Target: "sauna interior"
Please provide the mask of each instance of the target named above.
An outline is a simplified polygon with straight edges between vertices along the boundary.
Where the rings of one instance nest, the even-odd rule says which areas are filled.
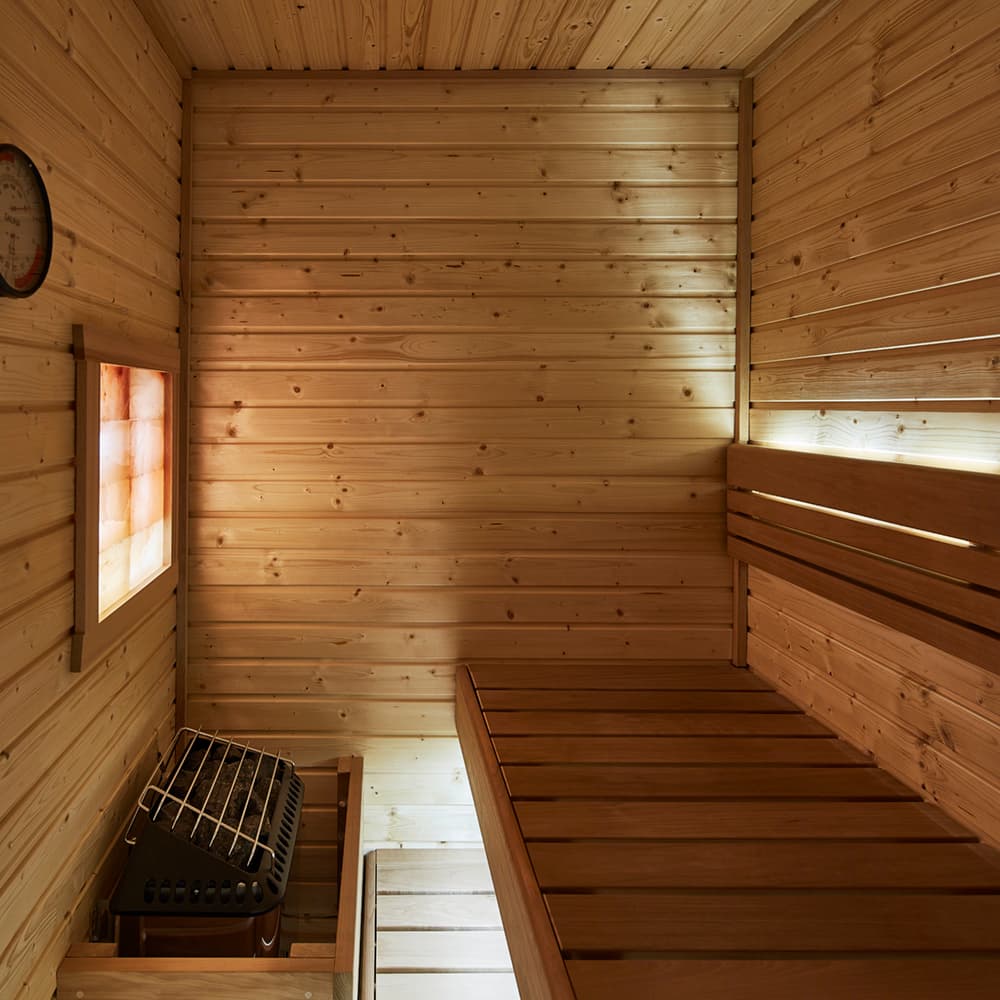
[[[339,758],[362,757],[360,853],[485,846],[522,999],[995,998],[1000,975],[1000,145],[1000,5],[982,0],[3,0],[0,137],[35,161],[52,205],[52,266],[36,295],[0,298],[0,998],[50,1000],[60,967],[80,970],[59,998],[334,997],[329,978],[227,980],[175,971],[146,991],[122,964],[104,993],[86,964],[111,953],[87,944],[125,859],[124,832],[152,766],[184,725],[288,755],[305,780],[304,854],[328,841]],[[79,645],[79,606],[93,600],[77,559],[84,519],[76,493],[96,454],[79,446],[75,330],[177,356],[172,571],[118,632]],[[516,998],[517,990],[422,992],[387,975],[359,986],[365,998]]]

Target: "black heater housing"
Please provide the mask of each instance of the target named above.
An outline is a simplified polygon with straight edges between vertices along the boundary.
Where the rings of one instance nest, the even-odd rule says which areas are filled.
[[[111,902],[111,911],[122,918],[119,953],[144,955],[247,954],[276,954],[280,907],[286,891],[303,801],[303,784],[291,760],[192,729],[182,729],[144,790],[125,839],[132,845],[127,865]]]

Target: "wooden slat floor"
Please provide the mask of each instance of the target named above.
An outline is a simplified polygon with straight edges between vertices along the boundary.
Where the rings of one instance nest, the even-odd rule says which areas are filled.
[[[519,1000],[485,854],[475,849],[377,850],[376,851],[374,862],[369,862],[369,876],[374,878],[375,969],[374,1000]]]
[[[458,725],[471,776],[499,773],[499,781],[472,780],[478,803],[484,789],[494,788],[494,812],[514,811],[507,829],[519,832],[527,852],[528,889],[499,894],[508,928],[527,926],[533,908],[545,913],[531,925],[549,930],[577,1000],[621,996],[678,1000],[816,998],[820,1000],[930,1000],[941,997],[992,998],[1000,994],[1000,855],[776,693],[748,671],[721,664],[656,666],[640,673],[613,667],[582,670],[556,664],[521,672],[515,665],[473,665],[459,677]],[[514,858],[494,859],[505,848],[484,822],[484,838],[494,863],[518,866]]]

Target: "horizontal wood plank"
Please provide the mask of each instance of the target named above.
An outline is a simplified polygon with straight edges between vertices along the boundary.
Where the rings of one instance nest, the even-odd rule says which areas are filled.
[[[534,513],[483,517],[402,516],[398,510],[384,517],[356,518],[301,517],[277,522],[264,517],[219,518],[202,514],[191,519],[191,536],[195,547],[209,551],[272,548],[276,543],[323,552],[368,553],[385,547],[399,553],[433,552],[449,554],[452,543],[458,552],[483,554],[539,552],[602,553],[617,551],[648,553],[724,552],[724,521],[716,515],[632,515],[621,513],[593,516],[566,513],[550,517]]]
[[[566,624],[493,626],[489,625],[350,625],[336,627],[292,624],[227,624],[196,626],[190,630],[190,652],[193,657],[252,659],[287,658],[291,652],[302,659],[329,659],[347,655],[374,663],[397,660],[441,660],[456,656],[456,648],[473,657],[493,654],[502,642],[511,658],[537,659],[548,656],[572,658],[648,660],[668,647],[679,660],[696,655],[721,656],[725,652],[730,631],[728,625],[575,626]]]
[[[335,297],[353,295],[443,295],[469,297],[473,295],[593,295],[596,286],[604,296],[676,296],[734,292],[735,272],[731,261],[575,261],[572,268],[561,266],[562,261],[524,260],[513,262],[455,258],[438,261],[359,261],[347,267],[342,261],[305,259],[240,261],[202,260],[193,262],[192,286],[197,296],[285,295],[319,293]]]
[[[309,991],[316,1000],[332,1000],[332,962],[307,959],[284,960],[279,968],[257,965],[238,967],[214,959],[214,964],[197,967],[133,965],[119,968],[119,963],[134,961],[126,959],[114,959],[114,966],[109,972],[107,959],[67,959],[59,969],[59,998],[75,998],[80,994],[118,1000],[134,997],[138,991],[155,1000],[182,1000],[196,991],[208,990],[220,1000],[237,1000],[253,992],[276,989],[287,991],[286,995],[299,995]],[[268,960],[256,959],[255,964]]]
[[[478,688],[479,703],[485,712],[516,711],[532,711],[591,712],[595,711],[644,712],[796,712],[796,708],[778,694],[768,691],[649,690],[622,690],[571,688],[553,690],[535,689],[508,689]],[[590,715],[580,717],[585,724]]]
[[[546,690],[556,692],[555,698],[570,690],[676,691],[693,690],[749,691],[767,690],[767,686],[746,672],[734,672],[727,663],[709,661],[701,662],[675,663],[661,660],[634,666],[613,661],[602,664],[573,663],[561,664],[546,662],[527,664],[512,664],[477,660],[468,664],[477,692],[515,690]]]
[[[360,258],[454,259],[455,255],[482,259],[517,260],[530,257],[559,260],[632,259],[654,258],[681,259],[732,259],[735,253],[734,226],[721,224],[653,222],[639,226],[633,223],[590,221],[539,221],[531,219],[523,222],[487,221],[473,227],[454,221],[343,222],[331,221],[318,228],[307,221],[216,222],[196,220],[193,226],[193,253],[197,257],[245,259],[278,257],[353,260]]]
[[[617,218],[690,220],[735,218],[735,189],[715,184],[702,188],[693,185],[664,191],[649,185],[630,187],[616,181],[602,185],[543,187],[494,187],[487,185],[439,188],[410,184],[377,187],[355,186],[286,186],[197,187],[193,193],[192,213],[199,219],[249,218],[376,219],[430,218],[435,219],[505,219],[525,216],[565,219]]]
[[[913,400],[931,400],[986,400],[1000,398],[1000,385],[994,361],[1000,348],[1000,338],[993,337],[938,345],[833,355],[822,358],[787,361],[755,366],[750,376],[754,397],[762,403],[805,399],[827,401],[856,399],[860,390],[868,400],[885,400],[889,409],[894,399]]]
[[[752,736],[826,736],[828,732],[821,724],[802,714],[771,713],[765,712],[720,713],[650,712],[610,712],[586,711],[571,712],[522,710],[513,712],[495,711],[484,714],[492,736],[530,736],[591,734],[595,736],[690,736],[727,735],[735,737]]]
[[[792,317],[753,331],[751,337],[752,362],[757,363],[804,357],[815,357],[861,350],[871,350],[916,344],[992,336],[996,333],[989,309],[1000,288],[1000,276],[978,278],[958,284],[907,290],[904,294],[884,300],[869,301],[803,317]]]
[[[623,146],[731,146],[735,141],[735,116],[730,109],[676,112],[670,110],[640,111],[590,111],[583,115],[573,111],[552,110],[493,109],[487,105],[468,110],[457,107],[445,115],[437,111],[380,109],[376,111],[329,109],[319,112],[286,107],[279,116],[267,111],[225,111],[203,110],[196,118],[192,141],[201,148],[223,145],[250,148],[262,146],[298,146],[313,147],[355,145],[464,145],[468,146],[539,145],[603,145],[610,142]]]
[[[268,109],[279,99],[283,106],[324,110],[332,108],[363,108],[380,111],[386,108],[422,108],[430,111],[441,108],[493,107],[499,109],[515,107],[597,107],[657,109],[663,107],[708,107],[731,108],[737,94],[732,78],[673,79],[667,80],[605,77],[599,80],[582,78],[544,78],[528,83],[508,77],[490,78],[473,76],[456,89],[450,79],[430,76],[421,79],[384,77],[376,82],[355,76],[334,77],[319,75],[304,77],[292,75],[277,83],[264,77],[233,79],[212,76],[199,81],[198,94],[199,106],[208,109]]]
[[[893,958],[745,959],[569,961],[568,966],[578,1000],[601,1000],[615,990],[629,990],[634,996],[653,995],[663,982],[670,982],[673,1000],[724,1000],[732,995],[732,982],[739,982],[743,1000],[770,1000],[783,992],[789,996],[822,995],[827,1000],[933,1000],[953,992],[973,1000],[987,1000],[991,995],[1000,966],[998,959],[987,957],[958,960],[911,955],[904,958]]]
[[[543,466],[549,475],[722,476],[728,439],[609,442],[549,438],[543,445],[522,441],[458,442],[394,444],[325,442],[314,444],[261,444],[237,443],[193,445],[190,456],[191,479],[236,479],[270,477],[272,481],[318,479],[331,473],[348,480],[382,480],[388,467],[395,469],[400,477],[445,480],[479,476],[530,476]]]
[[[732,413],[722,407],[687,411],[669,407],[587,406],[549,406],[541,417],[534,402],[528,406],[403,407],[389,406],[347,406],[259,407],[244,405],[242,400],[228,406],[212,405],[197,409],[198,440],[215,442],[248,440],[256,443],[329,442],[333,436],[341,443],[466,441],[486,433],[512,440],[537,439],[544,433],[565,440],[641,439],[710,438],[732,437]],[[393,366],[382,359],[380,365]]]
[[[876,768],[728,766],[722,767],[606,764],[602,765],[511,765],[503,769],[510,796],[515,799],[692,799],[737,799],[744,800],[787,799],[916,800],[916,794]]]
[[[382,972],[376,975],[375,985],[381,1000],[417,1000],[424,997],[440,1000],[463,1000],[473,995],[479,1000],[518,1000],[519,995],[513,972],[463,973],[459,972],[395,973]]]
[[[627,850],[610,851],[604,843],[532,842],[528,848],[540,885],[547,891],[582,889],[713,889],[734,892],[742,890],[879,890],[887,892],[921,890],[997,890],[1000,875],[994,851],[971,844],[933,843],[804,841],[783,843],[778,850],[772,841],[728,841],[722,851],[717,844],[680,841],[666,843],[630,842]]]
[[[500,914],[495,898],[491,895],[477,894],[417,894],[393,895],[380,893],[377,903],[376,918],[379,931],[390,929],[400,930],[405,929],[502,929]]]
[[[690,369],[728,369],[733,362],[731,333],[662,332],[651,329],[645,332],[603,333],[600,329],[581,333],[550,332],[541,340],[523,335],[528,331],[519,326],[490,330],[484,324],[474,332],[462,327],[446,328],[450,319],[445,312],[436,330],[388,328],[382,330],[364,325],[332,332],[302,332],[295,335],[295,352],[302,367],[323,367],[335,364],[347,368],[414,368],[424,363],[444,367],[490,367],[501,362],[526,364],[548,358],[553,362],[574,355],[577,369],[633,368],[642,358],[644,365]],[[235,331],[193,335],[192,343],[199,356],[198,369],[265,367],[280,362],[290,345],[286,332],[245,333]],[[487,414],[477,414],[472,420],[483,423]],[[363,406],[355,419],[364,420]],[[546,318],[538,316],[539,325],[547,324]],[[534,316],[527,322],[535,327]]]
[[[439,892],[492,893],[492,882],[485,854],[481,849],[460,852],[452,851],[431,856],[425,852],[401,851],[387,852],[379,856],[378,881],[379,892]]]
[[[449,970],[506,971],[510,969],[510,958],[503,930],[431,931],[402,931],[384,930],[379,935],[377,973],[394,972]]]
[[[706,333],[733,331],[733,306],[729,297],[654,298],[638,297],[605,298],[578,296],[508,297],[389,297],[375,301],[368,297],[251,297],[236,299],[216,296],[196,299],[192,311],[192,326],[202,334],[232,331],[279,331],[288,334],[343,330],[354,332],[386,330],[440,333],[538,332],[611,333],[702,331]],[[287,341],[283,355],[298,353]],[[309,360],[316,351],[304,351],[304,360]]]
[[[859,766],[870,763],[869,758],[839,740],[810,737],[787,737],[782,739],[745,737],[603,737],[562,736],[530,737],[496,737],[494,743],[501,764],[568,764],[601,763],[611,760],[621,764],[657,764],[710,765],[727,764]]]
[[[584,596],[565,588],[472,588],[465,590],[454,586],[413,588],[391,587],[310,587],[254,588],[233,586],[198,591],[192,622],[320,622],[356,625],[368,623],[484,623],[507,622],[525,623],[578,622],[595,623],[688,624],[727,621],[731,613],[726,589],[682,587],[661,590],[617,588],[609,593],[591,589]]]
[[[687,371],[635,371],[615,373],[610,377],[598,373],[548,370],[531,372],[507,369],[499,379],[496,373],[438,371],[414,373],[330,371],[222,372],[203,372],[192,375],[192,402],[198,405],[241,405],[314,406],[327,399],[349,398],[363,406],[430,406],[470,405],[480,402],[495,405],[565,404],[648,405],[683,407],[732,407],[732,375],[723,372]]]
[[[817,450],[828,449],[852,450],[862,445],[869,451],[934,461],[947,454],[961,455],[963,464],[1000,462],[1000,430],[989,414],[1000,411],[1000,405],[985,403],[982,408],[967,401],[959,401],[945,408],[938,402],[932,411],[919,404],[893,404],[890,410],[883,409],[884,403],[826,403],[820,408],[813,403],[787,408],[764,404],[751,410],[751,440],[756,443],[781,447],[796,446]]]
[[[193,587],[216,585],[320,586],[349,578],[357,587],[440,586],[442,582],[459,587],[484,586],[554,587],[571,578],[595,587],[728,587],[730,563],[724,555],[687,556],[645,553],[627,555],[575,553],[496,555],[448,555],[418,552],[393,557],[377,550],[352,556],[321,550],[280,549],[262,550],[230,548],[224,553],[200,553],[191,559],[190,579]]]
[[[558,476],[547,478],[540,476],[474,476],[466,479],[401,481],[333,480],[326,478],[305,482],[259,481],[197,481],[191,485],[191,498],[203,515],[253,509],[255,515],[307,517],[342,515],[368,517],[391,517],[405,507],[408,516],[473,515],[503,516],[535,512],[541,514],[646,514],[655,519],[665,514],[700,515],[722,512],[725,497],[722,483],[711,478],[691,479],[676,477],[629,477],[611,478]]]
[[[419,180],[457,184],[499,183],[582,182],[736,183],[736,149],[656,148],[628,148],[605,143],[595,148],[523,147],[495,146],[482,150],[459,143],[449,146],[405,146],[375,150],[324,148],[260,148],[245,152],[213,148],[196,148],[193,153],[196,173],[200,183],[210,184],[301,181],[307,183],[386,183]]]
[[[918,841],[975,841],[974,836],[931,807],[914,803],[708,802],[662,803],[650,802],[550,802],[520,801],[515,806],[525,839],[598,839],[613,838],[647,840],[716,838],[727,839],[818,839]]]
[[[938,952],[994,951],[1000,942],[997,921],[1000,896],[880,895],[840,896],[820,899],[813,895],[784,894],[778,907],[771,896],[751,895],[695,896],[664,894],[579,896],[548,894],[547,901],[559,932],[561,946],[568,951],[753,952],[924,952],[931,930]],[[719,921],[719,911],[724,907],[727,919]]]

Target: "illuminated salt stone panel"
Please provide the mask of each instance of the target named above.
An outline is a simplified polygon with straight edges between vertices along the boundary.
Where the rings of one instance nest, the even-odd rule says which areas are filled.
[[[168,373],[147,369],[101,364],[100,443],[99,620],[103,619],[170,565],[170,528],[166,482]]]

